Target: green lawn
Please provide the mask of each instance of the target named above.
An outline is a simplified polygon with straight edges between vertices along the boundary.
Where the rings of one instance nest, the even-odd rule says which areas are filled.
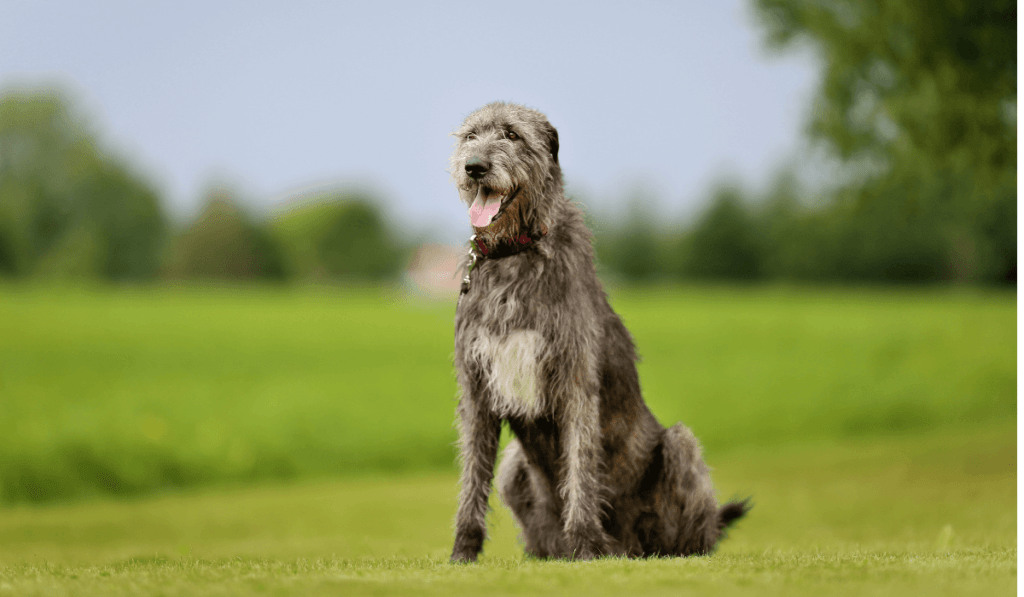
[[[0,510],[0,595],[409,595],[552,594],[597,596],[630,594],[801,595],[1013,595],[1016,587],[1016,430],[1012,421],[957,430],[914,432],[899,436],[817,441],[774,448],[740,447],[708,454],[721,496],[752,495],[756,506],[712,557],[630,561],[612,559],[583,563],[531,561],[523,556],[506,510],[495,502],[491,538],[479,565],[447,565],[456,487],[455,476],[445,473],[171,493],[137,500],[98,499],[69,505],[17,506]]]
[[[683,420],[701,437],[721,498],[752,496],[756,507],[712,557],[644,561],[546,562],[524,559],[507,512],[495,503],[491,537],[480,565],[448,565],[456,491],[452,425],[456,387],[451,362],[453,304],[424,302],[387,290],[180,288],[66,290],[6,287],[0,298],[0,595],[398,595],[562,594],[869,595],[1010,595],[1016,587],[1016,294],[965,289],[867,290],[756,288],[673,288],[616,291],[612,297],[644,356],[639,368],[646,398],[663,424]]]
[[[453,470],[455,380],[451,363],[453,304],[420,302],[393,291],[366,290],[148,288],[94,291],[0,287],[0,466],[0,503],[34,502],[102,494],[139,495],[168,488],[388,471]],[[676,288],[613,293],[613,303],[632,331],[644,361],[639,366],[646,399],[663,424],[685,421],[710,449],[720,449],[959,427],[1016,417],[1016,295],[1011,293],[962,290],[837,290]]]

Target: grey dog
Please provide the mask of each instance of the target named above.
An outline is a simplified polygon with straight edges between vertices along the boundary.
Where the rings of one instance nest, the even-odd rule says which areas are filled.
[[[506,447],[498,476],[499,494],[519,525],[526,552],[541,557],[588,559],[603,555],[639,557],[710,553],[729,525],[748,511],[747,501],[718,505],[698,440],[682,423],[666,429],[658,423],[642,399],[635,363],[637,357],[631,336],[610,306],[596,274],[590,235],[579,208],[565,197],[558,157],[558,133],[542,113],[515,104],[491,103],[470,115],[457,131],[452,173],[475,230],[455,318],[455,361],[461,393],[458,408],[462,472],[452,561],[476,561],[485,541],[487,508],[502,423],[506,421],[515,437]]]

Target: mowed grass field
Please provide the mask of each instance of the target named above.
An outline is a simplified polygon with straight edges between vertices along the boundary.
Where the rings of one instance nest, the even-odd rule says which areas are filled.
[[[131,500],[94,500],[72,505],[18,506],[0,511],[0,595],[444,595],[707,595],[1012,595],[1016,586],[1016,435],[1012,422],[958,431],[816,442],[769,449],[739,448],[720,456],[708,455],[721,493],[753,494],[756,506],[713,556],[633,561],[612,559],[578,563],[537,561],[524,558],[507,511],[492,499],[491,537],[478,565],[448,565],[456,487],[455,475],[441,473],[200,491]]]
[[[456,490],[452,450],[455,386],[450,357],[454,304],[424,302],[387,290],[176,289],[54,290],[6,288],[0,296],[0,595],[387,594],[779,594],[1011,594],[1016,584],[1016,295],[964,290],[832,290],[693,288],[618,291],[611,295],[644,356],[639,371],[648,402],[663,424],[683,420],[701,437],[721,496],[753,496],[755,508],[714,556],[688,559],[575,563],[533,561],[523,557],[506,511],[495,502],[492,538],[477,566],[447,565]]]

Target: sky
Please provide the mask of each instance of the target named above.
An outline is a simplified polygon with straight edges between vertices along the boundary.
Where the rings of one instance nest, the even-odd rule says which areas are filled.
[[[806,154],[803,131],[821,68],[809,52],[776,56],[765,51],[752,7],[740,0],[664,2],[430,2],[176,2],[0,0],[0,89],[59,84],[68,89],[95,122],[106,144],[135,164],[165,193],[170,211],[181,219],[196,211],[211,184],[230,185],[256,210],[273,211],[294,198],[336,187],[363,188],[376,194],[393,225],[455,243],[470,234],[468,216],[447,173],[453,130],[473,110],[493,100],[514,101],[544,112],[560,134],[560,162],[569,191],[596,213],[620,213],[629,197],[640,197],[665,222],[697,212],[716,183],[736,176],[752,189],[763,188],[782,167]]]

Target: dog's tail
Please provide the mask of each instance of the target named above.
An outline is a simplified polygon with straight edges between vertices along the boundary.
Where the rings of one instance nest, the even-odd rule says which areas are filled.
[[[753,506],[749,497],[741,501],[731,501],[719,507],[717,524],[720,534],[723,533],[739,519],[746,515]]]

